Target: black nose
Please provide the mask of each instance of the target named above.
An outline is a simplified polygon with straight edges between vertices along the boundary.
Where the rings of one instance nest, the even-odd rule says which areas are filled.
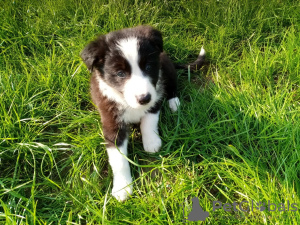
[[[136,97],[139,104],[144,105],[150,102],[151,100],[151,96],[148,92],[147,94],[141,95]]]

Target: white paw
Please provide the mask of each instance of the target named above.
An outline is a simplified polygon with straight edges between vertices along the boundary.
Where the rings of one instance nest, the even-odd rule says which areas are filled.
[[[180,106],[180,102],[178,98],[179,97],[176,97],[171,99],[167,102],[169,102],[169,106],[172,112],[176,112],[177,111],[179,106]]]
[[[112,191],[112,195],[119,201],[123,201],[127,199],[132,193],[133,192],[133,188],[131,182],[132,184],[132,180],[130,177],[130,180],[126,180],[123,178],[115,177],[114,179],[114,183]]]
[[[159,136],[155,133],[154,133],[150,135],[144,135],[143,138],[143,142],[144,150],[149,153],[154,153],[159,151],[161,147],[162,143],[162,142]]]

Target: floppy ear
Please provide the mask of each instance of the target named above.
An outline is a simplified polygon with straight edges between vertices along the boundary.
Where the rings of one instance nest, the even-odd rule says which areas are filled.
[[[107,45],[104,34],[103,36],[99,36],[96,40],[89,43],[80,54],[82,59],[86,65],[88,69],[92,72],[94,67],[101,69],[103,67],[105,58],[105,55],[108,49]]]
[[[163,51],[163,41],[161,32],[157,30],[150,26],[146,25],[142,25],[137,27],[136,27],[138,34],[146,38],[161,52]]]
[[[163,41],[161,32],[151,27],[149,27],[149,33],[148,31],[149,39],[159,50],[161,53],[163,50]]]

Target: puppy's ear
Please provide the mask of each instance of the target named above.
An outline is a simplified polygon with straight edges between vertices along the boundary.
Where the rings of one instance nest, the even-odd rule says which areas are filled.
[[[108,49],[107,45],[104,34],[103,36],[99,36],[96,40],[89,43],[80,54],[82,59],[86,65],[90,72],[91,71],[92,73],[93,69],[93,68],[97,68],[101,69],[103,67],[105,58],[105,55]]]
[[[163,41],[161,32],[157,30],[150,26],[146,25],[143,25],[136,27],[137,34],[144,38],[147,38],[161,53],[163,50]]]
[[[155,29],[151,28],[148,34],[149,36],[150,41],[158,48],[161,53],[163,50],[163,41],[161,32]]]

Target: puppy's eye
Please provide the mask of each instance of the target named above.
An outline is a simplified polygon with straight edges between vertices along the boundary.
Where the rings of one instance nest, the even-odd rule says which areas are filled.
[[[126,76],[125,72],[121,71],[119,71],[118,73],[117,71],[117,76],[123,78]]]
[[[146,64],[145,69],[147,72],[151,71],[152,67],[151,64]]]

